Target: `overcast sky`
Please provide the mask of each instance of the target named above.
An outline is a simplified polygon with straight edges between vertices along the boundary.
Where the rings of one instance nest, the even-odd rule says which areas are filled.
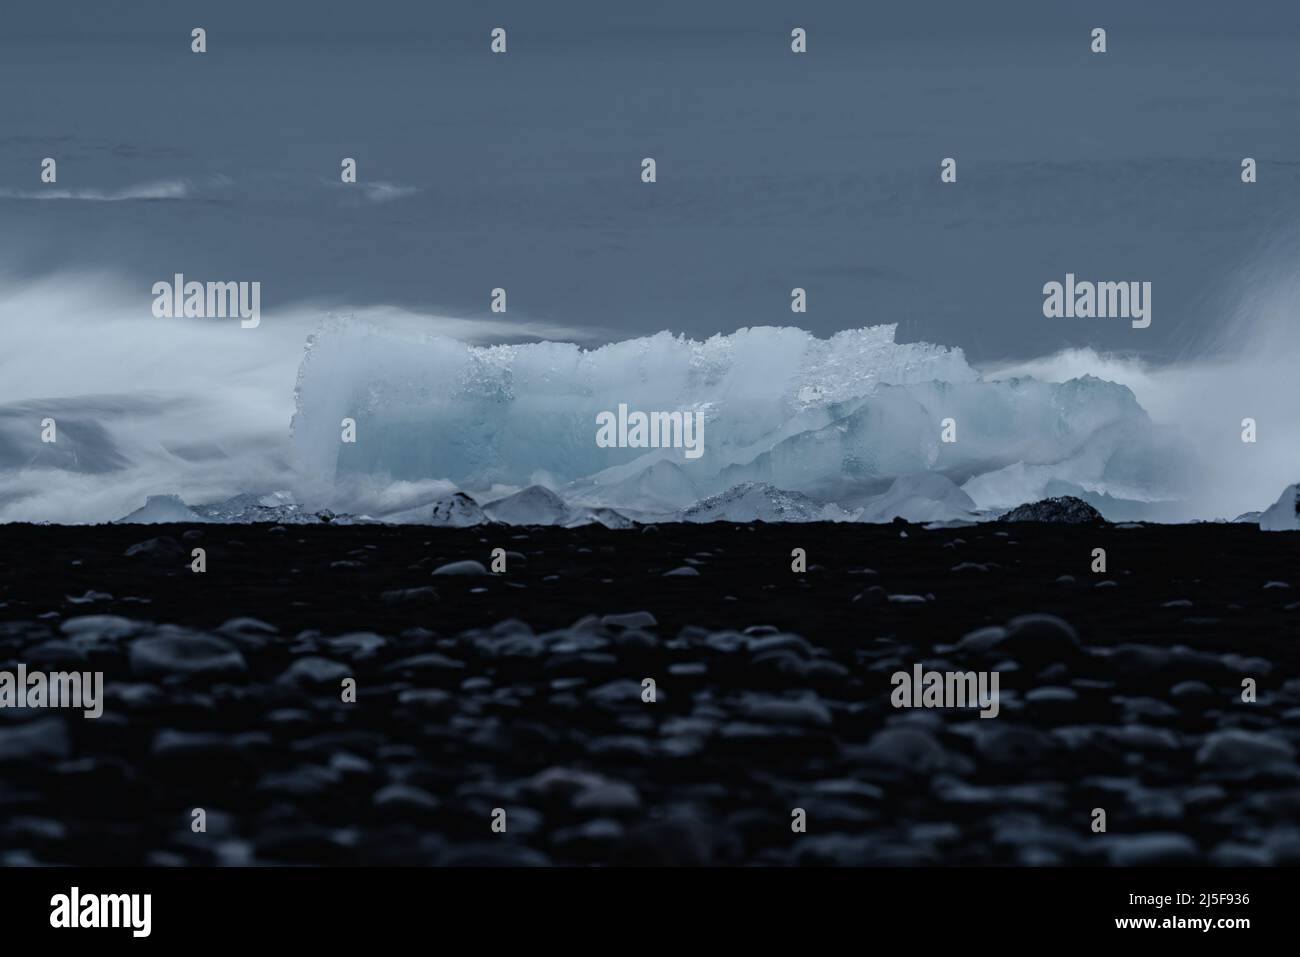
[[[897,321],[901,337],[962,346],[975,360],[1037,355],[1072,344],[1143,353],[1153,358],[1185,356],[1222,327],[1249,285],[1285,269],[1300,206],[1300,4],[1203,2],[1085,3],[654,2],[312,2],[47,2],[6,6],[0,26],[0,276],[9,281],[84,270],[119,277],[149,310],[151,283],[182,271],[189,279],[261,281],[264,311],[307,300],[326,308],[384,305],[470,318],[487,315],[490,289],[507,288],[510,320],[584,330],[597,341],[667,329],[702,336],[755,324],[799,324],[823,335],[851,326]],[[1070,272],[1084,279],[1152,281],[1153,325],[1044,319],[1041,286]],[[808,314],[792,315],[788,296],[795,285],[808,289]],[[339,184],[339,161],[357,158],[360,183]],[[510,52],[491,55],[488,32],[506,27]],[[191,27],[207,27],[209,53],[190,53]],[[58,159],[57,185],[38,182],[42,157]],[[791,27],[808,29],[808,54],[790,53]],[[1259,183],[1240,183],[1242,157],[1258,159]],[[1109,52],[1091,54],[1089,31],[1107,28]],[[957,158],[958,183],[939,183],[942,158]],[[657,159],[658,183],[640,183],[641,159]]]

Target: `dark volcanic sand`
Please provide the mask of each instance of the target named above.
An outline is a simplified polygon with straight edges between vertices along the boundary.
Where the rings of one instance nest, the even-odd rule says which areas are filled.
[[[1177,863],[1300,863],[1300,535],[1262,533],[1249,525],[1091,527],[1014,524],[935,530],[912,526],[717,524],[632,530],[338,526],[0,526],[0,669],[105,671],[105,716],[0,710],[0,863]],[[1001,713],[891,708],[889,675],[918,663],[939,670],[999,670]],[[439,564],[470,558],[488,564],[493,546],[513,551],[506,575],[432,576]],[[953,649],[963,635],[1031,612],[1059,616]],[[178,545],[127,559],[128,546],[162,536]],[[189,550],[207,549],[207,574],[189,571]],[[340,701],[342,677],[357,678],[358,703]],[[808,549],[808,573],[790,571],[793,547]],[[1094,547],[1108,550],[1108,573],[1089,571]],[[207,810],[207,833],[191,833],[191,808]],[[807,811],[807,834],[791,833],[791,809]],[[1241,702],[1243,677],[1257,679],[1258,702]],[[507,833],[491,832],[492,808],[507,810]],[[1107,834],[1092,833],[1092,808],[1106,809]],[[644,677],[656,679],[658,701],[640,700]],[[653,615],[604,623],[598,617],[635,612]],[[699,576],[663,576],[687,565]]]

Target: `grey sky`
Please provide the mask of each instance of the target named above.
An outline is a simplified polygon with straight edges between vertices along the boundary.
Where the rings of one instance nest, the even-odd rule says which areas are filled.
[[[756,324],[800,324],[820,334],[865,324],[899,322],[900,337],[963,346],[974,359],[1026,356],[1084,343],[1165,358],[1188,354],[1227,320],[1251,262],[1294,234],[1300,195],[1300,92],[1295,85],[1300,13],[1296,3],[1252,3],[1248,20],[1233,3],[604,3],[317,2],[295,6],[261,3],[53,2],[6,9],[0,29],[0,274],[16,279],[66,271],[108,272],[142,288],[180,271],[193,278],[261,280],[264,308],[307,299],[329,305],[390,303],[419,311],[485,316],[492,287],[508,288],[511,316],[625,337],[666,328],[699,336]],[[1041,285],[1069,272],[1091,279],[1152,281],[1154,323],[1139,333],[1121,322],[1044,320]],[[37,201],[39,161],[59,159],[59,189],[108,191],[179,182],[186,198]],[[361,189],[337,184],[341,157],[358,158]],[[1260,182],[1243,187],[1238,170],[1243,155],[1260,161]],[[1098,57],[1087,50],[1091,27],[1108,29],[1110,51]],[[790,54],[789,27],[809,29],[809,54]],[[510,53],[488,53],[488,30],[510,30]],[[189,53],[190,27],[209,29],[209,54]],[[808,288],[809,314],[790,314],[789,289]],[[940,185],[939,160],[958,159],[958,184]],[[641,157],[657,158],[659,183],[639,183]]]

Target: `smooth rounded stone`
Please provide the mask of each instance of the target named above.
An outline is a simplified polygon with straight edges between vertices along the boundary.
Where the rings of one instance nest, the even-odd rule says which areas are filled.
[[[61,760],[69,757],[71,746],[64,720],[60,717],[48,717],[10,727],[0,727],[0,761]]]
[[[835,834],[815,837],[804,836],[796,842],[791,852],[794,862],[806,866],[821,864],[836,866],[931,866],[939,864],[941,859],[935,848],[922,845],[883,842],[873,836]]]
[[[821,659],[807,662],[802,666],[802,676],[812,684],[822,682],[834,683],[850,678],[852,673],[847,667],[837,662],[826,659]]]
[[[1183,803],[1190,808],[1199,808],[1212,806],[1221,803],[1227,799],[1227,795],[1224,789],[1216,784],[1201,784],[1188,788],[1181,796]]]
[[[1147,697],[1133,697],[1117,696],[1114,701],[1122,707],[1122,720],[1127,723],[1160,722],[1176,722],[1182,718],[1179,710],[1163,700]]]
[[[1265,659],[1257,657],[1243,656],[1232,653],[1225,653],[1220,659],[1224,667],[1234,680],[1240,675],[1249,675],[1257,678],[1270,676],[1274,669],[1273,664]]]
[[[856,594],[851,601],[864,606],[871,607],[888,603],[889,597],[885,589],[877,585],[873,585]]]
[[[875,802],[883,799],[884,791],[878,786],[868,782],[845,778],[819,781],[814,787],[814,792],[818,794],[840,798],[870,802]]]
[[[1028,614],[1012,618],[1006,625],[1007,635],[998,645],[998,649],[1018,658],[1036,661],[1053,661],[1074,656],[1079,651],[1080,641],[1076,630],[1065,620],[1051,614]]]
[[[558,766],[553,766],[535,774],[519,783],[518,787],[521,793],[548,800],[561,799],[568,800],[575,794],[582,791],[599,787],[607,783],[607,779],[596,773],[577,769]]]
[[[63,633],[74,639],[86,639],[109,644],[134,635],[149,627],[146,623],[136,621],[115,615],[89,615],[70,618],[61,623],[60,628]]]
[[[448,657],[436,652],[428,652],[394,661],[385,666],[384,671],[389,672],[431,673],[435,674],[461,670],[465,667],[465,663]]]
[[[364,777],[373,774],[375,770],[374,765],[370,761],[349,752],[337,752],[329,757],[329,768],[343,777],[351,776]]]
[[[624,782],[606,781],[585,789],[574,795],[570,806],[576,811],[588,811],[600,814],[612,814],[632,812],[640,808],[641,802],[640,796],[636,788]]]
[[[678,735],[676,736],[666,737],[657,743],[656,748],[661,755],[671,759],[692,758],[702,753],[706,745],[705,738],[694,735]]]
[[[1071,717],[1081,710],[1079,695],[1073,689],[1061,686],[1050,685],[1031,689],[1024,695],[1024,702],[1029,711],[1037,717],[1051,723]]]
[[[988,824],[993,830],[992,842],[997,845],[1020,847],[1032,846],[1067,851],[1073,850],[1079,842],[1078,833],[1069,829],[1047,824],[1035,813],[1017,810],[1006,813],[991,815]]]
[[[563,828],[555,832],[551,840],[555,848],[567,850],[594,850],[607,848],[612,844],[622,839],[625,833],[625,828],[619,821],[608,818],[598,818],[573,827]]]
[[[697,577],[701,574],[698,569],[688,565],[684,565],[673,569],[664,573],[662,577]]]
[[[524,631],[511,634],[476,634],[471,640],[471,645],[480,655],[490,658],[538,658],[546,651],[546,644],[542,637]]]
[[[389,640],[377,634],[368,632],[354,632],[335,637],[323,639],[323,643],[332,650],[343,655],[353,661],[360,661],[374,657],[375,653],[386,646]]]
[[[998,647],[1006,638],[1008,634],[1008,630],[1000,626],[988,626],[977,629],[966,634],[958,642],[955,649],[959,652],[976,653],[986,652]]]
[[[85,653],[70,641],[52,639],[37,644],[27,649],[23,655],[29,671],[77,670],[85,663],[86,657]]]
[[[649,758],[654,752],[654,747],[647,738],[629,734],[596,738],[589,740],[585,748],[589,755],[615,758]]]
[[[264,775],[258,781],[254,789],[259,793],[298,799],[316,797],[329,792],[341,782],[341,776],[337,771],[318,765],[308,764],[286,771],[270,772]]]
[[[813,727],[829,727],[833,723],[830,711],[821,702],[811,699],[796,700],[772,698],[750,698],[741,705],[740,714],[748,720]]]
[[[1180,706],[1194,710],[1198,710],[1215,703],[1218,697],[1212,688],[1204,682],[1192,680],[1176,683],[1170,690],[1170,698]]]
[[[431,812],[437,809],[439,801],[424,789],[405,784],[395,783],[380,789],[372,797],[373,806],[383,811],[402,812]]]
[[[1134,818],[1144,822],[1158,821],[1164,824],[1183,821],[1186,811],[1184,803],[1174,795],[1166,792],[1150,791],[1143,791],[1129,796]]]
[[[772,651],[791,651],[804,658],[809,658],[813,656],[814,652],[813,646],[806,640],[798,635],[787,633],[768,634],[746,638],[745,648],[750,654],[755,656]]]
[[[758,673],[768,672],[783,676],[790,683],[797,681],[801,684],[807,662],[806,659],[791,649],[784,648],[771,650],[752,657],[749,663],[751,668]]]
[[[438,859],[438,866],[449,867],[545,867],[551,863],[549,858],[537,850],[506,841],[455,846],[446,849]]]
[[[1290,589],[1291,585],[1289,583],[1282,581],[1275,580],[1267,582],[1262,586],[1264,590],[1281,590]]]
[[[602,634],[579,631],[570,630],[550,633],[542,636],[552,654],[571,655],[592,651],[596,651],[608,647],[610,641]]]
[[[212,732],[195,732],[172,729],[162,729],[154,736],[151,752],[155,758],[174,760],[210,760],[216,758],[227,758],[236,752],[235,741],[228,735]]]
[[[1180,747],[1180,741],[1177,735],[1170,730],[1141,725],[1131,725],[1123,727],[1107,728],[1103,732],[1106,738],[1122,748],[1139,751],[1150,752],[1172,751]]]
[[[1209,861],[1211,865],[1221,867],[1247,867],[1270,866],[1274,863],[1273,854],[1267,846],[1254,846],[1228,841],[1219,844],[1211,851]]]
[[[422,586],[409,588],[387,590],[380,593],[380,600],[386,604],[412,604],[424,602],[435,602],[439,600],[438,592],[431,586]]]
[[[244,616],[229,619],[216,629],[217,633],[225,636],[238,637],[257,635],[267,638],[272,638],[279,635],[279,629],[273,625],[257,618]]]
[[[1038,672],[1036,680],[1043,685],[1054,685],[1068,680],[1070,669],[1062,663],[1058,662],[1047,665]]]
[[[1054,748],[1051,737],[1041,731],[1025,726],[1009,725],[985,728],[986,723],[996,725],[996,720],[976,725],[977,731],[975,740],[977,748],[982,757],[995,764],[1006,766],[1032,767],[1051,753]]]
[[[643,689],[640,681],[629,679],[621,679],[601,685],[590,690],[585,694],[588,699],[603,706],[616,707],[631,704],[640,704]],[[656,702],[664,700],[663,693],[656,682]]]
[[[339,685],[342,679],[352,675],[352,669],[347,666],[323,657],[309,656],[295,660],[277,679],[278,684],[294,688],[315,687],[327,685]]]
[[[612,643],[615,648],[624,651],[642,651],[653,650],[659,646],[659,640],[654,634],[638,629],[628,629],[619,632],[613,639]]]
[[[1122,867],[1183,865],[1197,863],[1199,858],[1199,848],[1195,841],[1183,834],[1158,832],[1138,835],[1109,835],[1106,845],[1110,865]]]
[[[1112,670],[1118,674],[1122,680],[1132,681],[1136,679],[1140,681],[1168,668],[1174,659],[1171,650],[1147,645],[1133,644],[1125,644],[1114,648],[1102,656]]]
[[[58,842],[63,840],[67,833],[67,826],[61,822],[50,818],[23,815],[10,818],[0,830],[6,844],[20,844],[30,840],[45,842]]]
[[[1229,729],[1208,734],[1196,756],[1198,764],[1222,770],[1233,771],[1246,770],[1264,767],[1274,763],[1289,763],[1295,759],[1295,749],[1287,740],[1262,732],[1255,732],[1238,729]]]
[[[432,575],[437,576],[486,576],[490,574],[487,568],[480,562],[476,560],[460,560],[441,565],[433,570]]]
[[[161,689],[155,684],[144,682],[136,683],[112,682],[105,686],[105,696],[110,701],[130,709],[154,707],[164,701],[165,697]]]
[[[1055,686],[1048,686],[1032,689],[1025,694],[1025,701],[1031,704],[1040,703],[1063,704],[1078,702],[1078,694],[1070,688]]]
[[[675,677],[688,678],[702,678],[706,676],[708,671],[707,664],[703,662],[680,662],[669,666],[669,674]]]
[[[702,638],[703,644],[712,650],[725,654],[731,654],[747,647],[749,637],[735,631],[723,631],[708,634]]]
[[[417,707],[432,711],[439,711],[446,710],[454,706],[454,699],[450,693],[437,689],[421,689],[406,689],[397,696],[399,704]]]
[[[300,708],[278,708],[264,715],[262,720],[265,725],[278,730],[282,729],[287,732],[307,730],[313,726],[316,719],[314,714],[308,710]]]
[[[603,626],[627,629],[634,629],[655,628],[658,623],[656,618],[651,612],[642,610],[626,613],[604,615],[600,618],[600,622]]]
[[[230,676],[247,672],[247,666],[242,654],[226,640],[209,635],[176,631],[151,637],[138,638],[130,645],[129,658],[133,672],[140,677],[164,677],[174,675],[194,677],[207,677]]]
[[[947,753],[929,732],[914,727],[890,727],[875,733],[863,753],[866,759],[874,763],[909,772],[926,773],[940,769],[947,764]]]
[[[174,539],[166,536],[162,536],[143,541],[132,545],[124,551],[124,557],[141,559],[149,561],[179,561],[187,555],[183,546]]]

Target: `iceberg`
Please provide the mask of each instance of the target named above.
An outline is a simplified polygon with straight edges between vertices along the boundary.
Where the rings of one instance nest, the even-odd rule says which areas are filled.
[[[1153,423],[1128,387],[1089,375],[1051,383],[1026,375],[984,379],[958,349],[924,343],[897,343],[892,324],[847,330],[823,340],[797,327],[756,327],[699,341],[665,332],[586,350],[570,343],[475,346],[438,336],[410,337],[334,319],[311,338],[300,369],[292,428],[293,455],[298,474],[343,485],[360,479],[391,483],[445,481],[473,498],[498,497],[481,510],[487,519],[517,524],[557,524],[601,519],[592,508],[645,522],[730,514],[764,520],[960,521],[1065,493],[1083,498],[1111,517],[1129,518],[1168,512],[1188,494],[1197,459],[1179,436]],[[650,411],[699,413],[707,423],[703,455],[691,459],[679,448],[609,447],[597,441],[598,417],[624,405]],[[339,426],[345,418],[356,422],[356,442],[340,442]]]
[[[168,494],[147,496],[145,506],[115,521],[114,524],[145,524],[209,522],[213,520],[194,512],[179,496]]]
[[[972,499],[947,477],[937,473],[925,473],[914,476],[900,476],[885,493],[870,501],[858,521],[878,523],[887,523],[897,518],[916,523],[959,521],[970,521],[977,518],[975,505]]]
[[[1288,485],[1276,502],[1262,513],[1259,518],[1259,528],[1264,531],[1287,531],[1300,530],[1300,483]]]
[[[486,523],[488,519],[479,505],[472,497],[462,492],[456,492],[435,502],[432,507],[431,524],[440,527],[469,527]]]

